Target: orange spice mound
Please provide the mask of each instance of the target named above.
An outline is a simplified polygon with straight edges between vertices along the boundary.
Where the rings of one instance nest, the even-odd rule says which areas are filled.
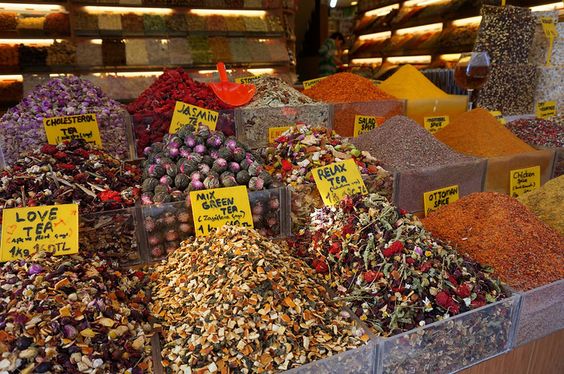
[[[332,103],[362,102],[386,99],[394,99],[396,98],[386,93],[380,89],[370,80],[355,74],[349,73],[337,73],[322,80],[314,86],[303,91],[304,94],[316,100]]]
[[[519,290],[529,290],[564,278],[564,237],[538,219],[535,214],[515,199],[503,194],[491,192],[484,192],[471,194],[454,203],[441,208],[422,220],[424,227],[435,236],[450,243],[454,247],[482,264],[492,266],[501,280]]]
[[[485,109],[479,108],[458,115],[452,118],[450,124],[434,134],[438,139],[455,150],[462,153],[474,156],[485,157],[494,157],[534,151],[534,149],[517,137]]]

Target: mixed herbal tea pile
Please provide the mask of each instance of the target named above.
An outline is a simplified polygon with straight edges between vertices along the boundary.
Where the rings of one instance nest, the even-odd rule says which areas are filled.
[[[273,107],[294,106],[308,104],[314,104],[316,101],[303,94],[281,79],[276,77],[268,76],[267,76],[256,79],[253,83],[256,88],[256,92],[251,102],[244,106],[247,108],[256,108]]]
[[[564,238],[540,220],[528,209],[517,200],[506,195],[492,192],[483,192],[469,195],[436,211],[423,220],[424,227],[435,236],[444,240],[482,264],[491,266],[500,279],[509,285],[523,291],[538,287],[564,278]]]
[[[120,270],[116,264],[93,255],[87,258],[78,255],[54,257],[41,251],[27,260],[11,261],[0,266],[0,371],[15,373],[108,373],[128,372],[138,374],[152,372],[151,347],[150,342],[152,327],[149,323],[148,297],[144,290],[148,279],[143,272]]]
[[[423,227],[416,217],[399,210],[377,193],[364,196],[346,197],[337,208],[325,208],[317,210],[312,215],[311,225],[305,233],[297,237],[294,246],[297,256],[307,259],[318,273],[324,274],[326,280],[337,293],[337,299],[345,302],[360,319],[366,322],[378,335],[390,336],[477,308],[505,297],[499,283],[482,265],[463,257],[447,245],[433,238]],[[304,247],[303,242],[311,243]]]
[[[369,339],[362,330],[355,328],[348,315],[342,312],[338,303],[329,300],[326,290],[316,282],[316,276],[306,263],[291,256],[288,251],[269,241],[251,229],[225,226],[208,237],[187,241],[162,264],[157,267],[151,276],[152,294],[151,310],[162,329],[162,356],[165,372],[228,372],[275,372],[285,370],[360,346]]]

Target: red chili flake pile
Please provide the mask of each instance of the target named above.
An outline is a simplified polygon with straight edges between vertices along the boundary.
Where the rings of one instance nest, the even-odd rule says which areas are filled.
[[[503,281],[519,290],[529,290],[564,278],[564,238],[537,218],[534,213],[516,200],[506,195],[492,192],[485,192],[472,194],[438,210],[423,220],[424,227],[434,235],[448,242],[480,263],[490,265]]]
[[[546,147],[564,147],[564,126],[556,121],[535,118],[533,119],[521,119],[509,122],[506,126],[510,131],[522,140],[531,145]],[[562,117],[560,117],[559,122],[562,122]]]
[[[133,102],[128,105],[127,109],[133,116],[134,128],[137,141],[137,147],[138,155],[142,155],[144,148],[155,142],[160,142],[169,129],[174,107],[177,101],[213,110],[229,109],[230,107],[219,100],[212,90],[207,84],[198,82],[191,79],[188,73],[181,68],[175,69],[166,69],[162,75]]]
[[[349,73],[337,73],[322,80],[312,87],[303,91],[304,94],[316,100],[334,103],[362,102],[386,99],[396,99],[394,97],[381,90],[370,80],[355,74]]]

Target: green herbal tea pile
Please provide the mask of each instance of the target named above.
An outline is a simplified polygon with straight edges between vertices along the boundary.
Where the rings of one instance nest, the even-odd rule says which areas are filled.
[[[564,236],[564,219],[563,215],[564,209],[564,175],[547,182],[540,188],[518,197],[519,201],[526,206],[542,221],[556,230],[559,234]]]
[[[326,290],[315,281],[316,275],[304,262],[291,256],[286,250],[267,240],[253,230],[226,226],[208,237],[185,243],[154,271],[152,278],[153,301],[151,307],[154,316],[158,318],[163,328],[162,358],[166,372],[273,372],[285,370],[360,346],[369,339],[362,330],[356,328],[342,315],[338,303],[329,303]]]
[[[318,273],[322,273],[338,295],[338,299],[343,300],[361,320],[365,321],[378,335],[387,336],[393,335],[477,308],[505,297],[498,281],[489,275],[480,265],[461,256],[450,247],[433,238],[424,229],[416,217],[399,210],[380,195],[373,194],[366,196],[346,197],[337,208],[325,208],[315,211],[309,231],[297,239],[297,243],[309,241],[309,248],[305,249],[296,244],[297,255],[309,259]]]
[[[424,227],[436,236],[448,242],[480,263],[490,265],[501,280],[519,290],[529,290],[564,278],[564,238],[537,218],[534,213],[529,210],[517,200],[506,195],[492,192],[473,193],[438,210],[423,220]]]

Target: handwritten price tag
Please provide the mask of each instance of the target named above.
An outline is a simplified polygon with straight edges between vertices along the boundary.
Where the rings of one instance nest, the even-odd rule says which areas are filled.
[[[320,82],[322,80],[326,78],[327,77],[321,77],[323,78],[318,78],[310,80],[303,81],[303,83],[304,89],[308,89],[314,86]]]
[[[534,166],[534,167],[512,170],[510,172],[510,196],[517,197],[521,195],[534,190],[540,187],[540,175],[541,173],[540,166]]]
[[[53,252],[57,255],[64,255],[78,253],[79,246],[78,241],[78,204],[65,204],[63,205],[4,209],[2,215],[3,223],[0,256],[0,261],[8,261],[20,259],[31,255],[39,250]]]
[[[268,129],[268,139],[269,143],[272,143],[286,131],[292,127],[290,126],[286,126],[284,127],[273,127]]]
[[[557,112],[557,105],[555,101],[548,101],[544,102],[537,102],[536,107],[536,117],[539,118],[544,119],[556,116]]]
[[[435,116],[433,117],[424,117],[424,126],[430,133],[434,133],[447,126],[448,126],[449,122],[449,116]]]
[[[459,199],[459,185],[453,185],[451,186],[427,192],[425,192],[423,196],[424,200],[424,208],[425,216],[436,210],[441,207],[455,202]]]
[[[366,195],[368,191],[363,181],[357,165],[351,158],[342,162],[339,162],[313,169],[312,172],[316,185],[325,205],[331,206],[339,203],[344,196],[349,195],[361,194]]]
[[[182,127],[188,125],[192,125],[196,128],[201,124],[208,126],[210,130],[215,130],[219,116],[219,112],[207,109],[177,101],[174,110],[169,131],[170,134],[174,134]]]
[[[68,141],[79,139],[83,139],[87,142],[96,145],[101,148],[102,144],[97,120],[95,114],[81,114],[83,115],[78,115],[44,118],[43,121],[44,127],[48,143],[55,145]]]
[[[372,130],[379,126],[386,120],[382,117],[356,115],[354,124],[353,135],[354,137],[358,137],[361,134]]]
[[[194,191],[189,192],[192,205],[192,211],[194,218],[196,236],[207,236],[212,229],[220,228],[225,225],[241,226],[253,228],[253,220],[246,186],[237,186],[235,187],[230,187],[206,190]]]

